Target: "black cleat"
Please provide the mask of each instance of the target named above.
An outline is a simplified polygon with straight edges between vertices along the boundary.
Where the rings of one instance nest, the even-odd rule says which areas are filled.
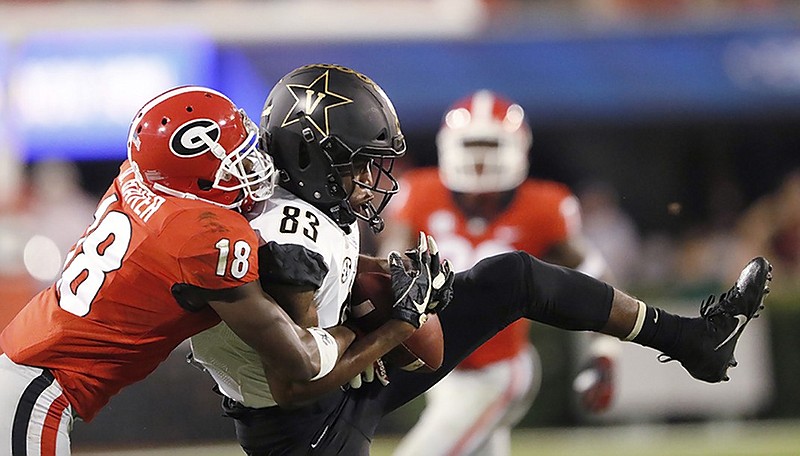
[[[735,284],[728,292],[721,294],[718,300],[712,295],[700,305],[700,313],[704,323],[705,332],[699,338],[700,347],[696,347],[690,354],[680,357],[671,357],[663,355],[662,361],[677,359],[693,378],[712,383],[729,380],[727,373],[728,368],[738,365],[733,353],[739,337],[750,320],[757,317],[759,310],[763,309],[764,298],[769,292],[769,284],[772,278],[772,266],[764,257],[757,257],[750,261],[744,268]]]

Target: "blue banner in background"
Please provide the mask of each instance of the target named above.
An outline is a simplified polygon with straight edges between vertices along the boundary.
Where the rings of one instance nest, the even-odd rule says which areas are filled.
[[[270,87],[284,74],[301,65],[318,62],[343,64],[364,73],[381,85],[394,102],[405,128],[436,128],[446,107],[455,100],[478,88],[492,88],[520,102],[536,125],[575,122],[629,123],[645,121],[743,117],[789,111],[800,112],[800,42],[800,32],[793,27],[771,26],[763,29],[724,31],[688,34],[648,34],[522,40],[423,42],[365,42],[359,43],[226,45],[221,50],[223,90],[244,106],[251,116],[257,117]]]
[[[82,32],[39,35],[25,42],[14,59],[9,75],[9,99],[10,111],[24,154],[29,161],[48,158],[89,159],[120,159],[126,156],[126,140],[128,127],[133,116],[140,107],[155,95],[173,86],[185,84],[216,86],[216,46],[208,37],[183,30],[167,32],[144,31],[128,32]]]
[[[492,88],[520,102],[536,127],[574,123],[622,124],[648,122],[734,119],[785,114],[800,115],[800,43],[800,31],[796,27],[771,24],[762,28],[686,34],[636,34],[457,41],[392,41],[312,43],[217,43],[195,31],[77,32],[34,36],[1,63],[8,63],[8,97],[5,114],[28,161],[52,157],[79,159],[117,159],[125,156],[125,140],[130,119],[143,103],[167,88],[183,84],[206,85],[223,91],[257,120],[269,90],[286,72],[309,63],[336,63],[351,67],[375,79],[392,99],[407,133],[414,129],[435,130],[445,109],[455,100],[479,88]]]

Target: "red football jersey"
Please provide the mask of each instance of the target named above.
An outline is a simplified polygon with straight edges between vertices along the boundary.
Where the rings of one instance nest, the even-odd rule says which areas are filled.
[[[500,215],[484,224],[476,224],[465,217],[456,204],[449,190],[443,185],[435,167],[410,171],[404,175],[400,195],[388,206],[394,219],[402,221],[410,226],[413,231],[423,231],[434,236],[443,257],[451,260],[457,271],[468,269],[481,259],[504,252],[523,250],[535,256],[542,256],[553,245],[565,241],[580,229],[580,216],[577,200],[565,185],[548,181],[528,180],[519,187],[511,203]],[[515,356],[527,343],[530,325],[530,320],[520,319],[488,341],[461,363],[460,368],[478,368],[490,363]]]
[[[193,313],[183,309],[171,295],[171,287],[179,282],[209,289],[231,288],[257,280],[257,239],[246,219],[239,213],[204,202],[156,195],[134,179],[129,164],[125,161],[118,176],[99,204],[94,221],[70,253],[58,282],[35,296],[0,335],[0,345],[13,362],[50,369],[78,415],[87,422],[122,388],[146,377],[186,338],[218,323],[220,319],[210,307]]]

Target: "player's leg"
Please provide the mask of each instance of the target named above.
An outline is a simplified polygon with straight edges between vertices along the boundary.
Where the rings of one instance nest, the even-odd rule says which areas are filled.
[[[566,329],[588,329],[597,331],[661,351],[663,360],[678,360],[694,378],[713,383],[728,380],[727,369],[736,365],[734,350],[739,337],[748,322],[757,316],[769,288],[772,266],[763,258],[756,258],[747,264],[734,285],[717,299],[713,296],[700,304],[700,317],[687,317],[675,315],[658,308],[649,306],[619,290],[614,290],[606,321],[597,329],[597,320],[589,319],[581,320],[586,313],[580,301],[601,302],[580,294],[591,288],[586,282],[595,279],[575,277],[575,272],[544,263],[528,255],[525,260],[536,280],[531,281],[533,298],[524,313],[526,317]]]
[[[390,411],[426,390],[450,370],[469,353],[503,327],[521,316],[563,329],[598,331],[659,350],[670,359],[678,360],[693,377],[710,382],[725,380],[728,367],[735,364],[733,353],[738,338],[747,323],[754,317],[761,306],[771,278],[771,265],[761,257],[748,263],[734,286],[717,301],[710,300],[701,305],[701,316],[692,318],[679,316],[651,307],[611,286],[574,270],[543,262],[523,252],[514,252],[485,259],[469,270],[456,275],[453,303],[439,314],[445,339],[445,360],[441,369],[431,374],[398,373],[404,380],[387,394],[386,410]]]
[[[524,316],[532,295],[531,284],[533,279],[527,261],[528,253],[515,252],[493,256],[481,261],[469,270],[457,273],[453,287],[453,302],[438,315],[444,337],[444,360],[441,367],[434,372],[426,374],[396,370],[389,370],[390,383],[384,395],[386,414],[426,391],[455,367],[477,348],[512,322]],[[568,325],[573,329],[599,329],[608,318],[613,292],[610,286],[597,281],[578,284],[574,279],[584,282],[584,274],[565,269],[563,273],[570,278],[557,279],[564,282],[564,288],[582,287],[585,300],[579,300],[583,304],[595,302],[595,305],[584,305],[583,319],[595,322],[587,327],[587,323],[565,319],[561,324]],[[543,320],[554,320],[557,318],[544,315]],[[569,315],[571,310],[564,308],[564,315]],[[544,307],[554,307],[551,303]]]
[[[248,456],[266,456],[270,454],[305,454],[313,450],[319,450],[326,447],[329,441],[326,437],[330,437],[327,431],[330,426],[336,422],[338,417],[336,411],[344,399],[343,394],[336,393],[325,397],[311,405],[294,409],[282,409],[278,407],[254,408],[246,407],[228,398],[223,398],[223,409],[226,415],[234,419],[237,440]]]
[[[526,351],[516,357],[488,365],[480,369],[456,369],[434,386],[426,395],[427,404],[419,421],[402,441],[394,456],[415,456],[421,454],[434,456],[445,455],[471,455],[481,448],[489,448],[494,435],[501,428],[507,431],[520,417],[519,410],[527,411],[533,399],[532,389],[539,389],[532,354]],[[491,452],[492,456],[501,456],[508,453]]]
[[[279,454],[288,456],[329,455],[368,456],[372,434],[365,433],[365,427],[374,430],[382,415],[380,405],[376,399],[381,391],[370,384],[359,389],[345,391],[337,390],[306,406],[293,409],[282,409],[277,406],[257,409],[248,408],[229,399],[223,399],[223,408],[226,414],[234,419],[237,439],[247,456],[267,456]]]
[[[73,421],[73,414],[60,386],[49,371],[15,364],[6,355],[0,355],[0,376],[3,380],[3,387],[0,393],[0,453],[12,456],[46,455],[57,456],[70,456],[70,439],[69,434]]]
[[[483,447],[477,449],[471,456],[483,456],[506,455],[511,455],[511,432],[512,428],[508,426],[504,426],[496,429],[490,438]]]
[[[511,434],[512,430],[528,412],[532,405],[537,395],[541,385],[542,377],[542,367],[540,358],[537,350],[531,345],[530,358],[532,362],[534,377],[526,394],[514,402],[495,429],[487,442],[480,448],[476,449],[475,456],[511,455]]]

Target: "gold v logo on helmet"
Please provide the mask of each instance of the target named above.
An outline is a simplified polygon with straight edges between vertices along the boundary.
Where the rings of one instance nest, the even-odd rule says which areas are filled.
[[[293,84],[287,84],[286,86],[295,101],[283,121],[281,127],[285,127],[299,121],[297,114],[302,112],[314,127],[324,136],[330,135],[329,118],[329,110],[346,104],[353,103],[352,99],[330,91],[329,86],[329,70],[326,70],[309,85]]]
[[[308,115],[312,115],[314,111],[321,101],[326,95],[325,93],[320,93],[310,89],[306,89],[306,94],[305,111]],[[314,95],[317,95],[315,100]]]

